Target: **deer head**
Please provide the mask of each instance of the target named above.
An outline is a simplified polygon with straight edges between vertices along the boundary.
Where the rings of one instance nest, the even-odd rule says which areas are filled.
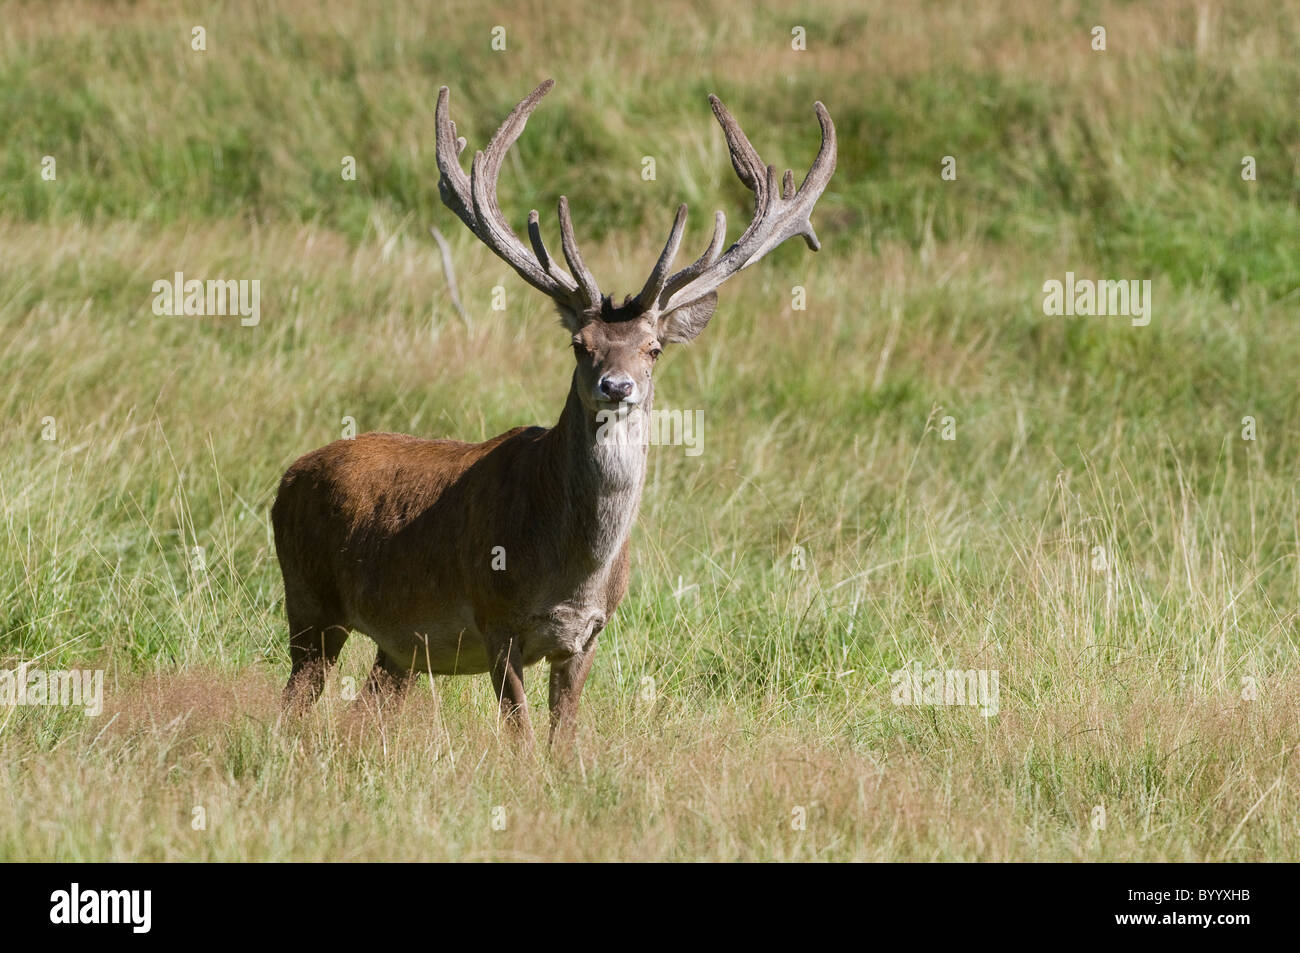
[[[801,186],[796,191],[791,170],[785,172],[779,188],[775,166],[765,165],[733,117],[716,96],[709,96],[712,109],[724,132],[735,171],[743,184],[755,194],[755,212],[747,229],[724,251],[726,215],[716,211],[713,238],[704,253],[690,265],[671,273],[686,222],[687,206],[680,205],[664,248],[640,292],[618,304],[602,292],[579,252],[566,197],[560,196],[558,207],[562,249],[568,271],[549,254],[541,237],[537,210],[529,212],[527,248],[503,217],[496,198],[497,178],[506,152],[521,134],[528,118],[555,81],[548,78],[513,109],[483,151],[476,152],[467,177],[458,159],[466,144],[448,115],[449,88],[441,87],[436,108],[436,151],[441,199],[489,249],[511,266],[525,281],[554,300],[565,328],[571,333],[576,362],[575,387],[585,406],[593,410],[646,402],[652,392],[651,373],[664,345],[695,339],[712,317],[720,284],[786,240],[799,234],[814,252],[821,247],[810,221],[810,213],[829,181],[836,164],[835,128],[822,102],[814,103],[822,137],[820,150]]]

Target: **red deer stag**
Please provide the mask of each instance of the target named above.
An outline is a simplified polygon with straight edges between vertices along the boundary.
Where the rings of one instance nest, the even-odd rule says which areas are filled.
[[[516,106],[465,175],[458,159],[466,144],[448,115],[449,90],[440,88],[436,110],[436,155],[441,199],[482,242],[532,286],[552,298],[571,340],[576,364],[565,407],[553,428],[520,427],[478,444],[377,432],[340,440],[299,458],[284,474],[272,512],[276,547],[285,585],[292,672],[285,690],[286,707],[301,710],[315,701],[351,630],[363,631],[379,645],[367,692],[401,692],[414,674],[491,674],[503,717],[527,746],[533,743],[523,681],[524,667],[548,659],[551,744],[570,740],[598,635],[626,593],[629,573],[629,535],[644,484],[653,369],[664,345],[695,339],[713,314],[718,286],[792,236],[802,236],[812,250],[820,248],[809,216],[836,167],[836,135],[827,109],[815,103],[822,139],[818,154],[798,191],[788,170],[780,183],[720,100],[709,97],[739,178],[755,195],[754,219],[724,252],[725,216],[718,211],[710,246],[696,262],[670,274],[686,220],[686,205],[680,205],[666,244],[642,290],[619,304],[601,293],[578,248],[566,198],[560,196],[558,210],[565,269],[546,251],[534,210],[528,220],[528,246],[510,227],[497,204],[497,178],[506,153],[553,82],[548,79]]]

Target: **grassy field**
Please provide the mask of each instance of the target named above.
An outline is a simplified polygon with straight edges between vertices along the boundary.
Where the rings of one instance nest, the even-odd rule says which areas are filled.
[[[360,11],[341,1],[205,4],[202,20],[168,3],[0,3],[0,668],[103,669],[105,709],[0,706],[0,859],[1215,860],[1294,860],[1300,827],[1300,401],[1300,2],[902,4],[818,1],[791,15],[778,3],[416,3]],[[682,200],[692,208],[683,257],[697,255],[719,206],[736,229],[751,210],[705,98],[717,91],[768,161],[805,170],[818,145],[812,101],[824,100],[840,132],[839,170],[814,215],[822,253],[792,242],[729,284],[707,332],[660,362],[657,405],[704,411],[703,453],[655,446],[633,545],[632,589],[604,636],[583,702],[576,759],[518,762],[498,737],[487,678],[422,680],[401,716],[377,721],[347,704],[345,686],[368,671],[373,645],[354,635],[319,707],[302,721],[281,718],[277,696],[288,671],[287,632],[268,510],[283,468],[345,426],[472,439],[559,417],[573,361],[550,306],[472,238],[437,200],[432,104],[442,83],[471,150],[546,75],[558,79],[502,173],[501,204],[516,224],[536,206],[556,247],[555,199],[567,193],[587,260],[607,291],[637,291]],[[151,284],[174,274],[260,280],[260,319],[155,316]],[[1066,275],[1152,281],[1151,319],[1045,316],[1042,285]],[[999,708],[894,704],[892,673],[910,666],[998,673]],[[467,318],[451,308],[429,224],[449,238]],[[530,703],[545,712],[544,670],[531,669]],[[1106,51],[1091,49],[1093,25],[1106,26]]]

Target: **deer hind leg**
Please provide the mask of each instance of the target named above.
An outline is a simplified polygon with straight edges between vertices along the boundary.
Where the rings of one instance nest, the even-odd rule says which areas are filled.
[[[366,684],[365,700],[368,705],[372,705],[377,709],[381,709],[394,702],[399,707],[416,673],[412,663],[401,663],[386,653],[383,649],[379,649]]]
[[[523,748],[532,749],[534,738],[524,689],[522,656],[518,634],[512,631],[488,628],[484,634],[492,682],[498,698],[500,718]]]
[[[306,622],[299,614],[290,612],[290,653],[292,669],[283,693],[283,705],[288,710],[302,712],[311,707],[323,691],[327,672],[336,662],[349,635],[349,629],[345,626],[317,621]]]

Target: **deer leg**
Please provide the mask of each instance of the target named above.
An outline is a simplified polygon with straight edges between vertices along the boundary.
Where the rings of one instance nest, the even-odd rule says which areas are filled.
[[[301,620],[290,617],[290,654],[292,666],[291,674],[283,692],[283,704],[286,709],[301,713],[311,706],[322,693],[328,669],[336,662],[349,634],[349,629],[337,625],[301,624]]]
[[[572,655],[551,659],[549,691],[550,723],[549,743],[553,749],[560,750],[570,747],[576,735],[578,703],[591,667],[594,657],[598,632],[594,632],[581,650]]]
[[[410,666],[401,664],[381,650],[377,651],[376,659],[367,680],[365,698],[374,703],[377,709],[382,709],[389,702],[401,703],[409,687],[415,673]]]
[[[531,748],[534,741],[524,688],[522,655],[517,634],[510,632],[485,632],[485,638],[492,680],[499,702],[500,718],[524,747]]]

